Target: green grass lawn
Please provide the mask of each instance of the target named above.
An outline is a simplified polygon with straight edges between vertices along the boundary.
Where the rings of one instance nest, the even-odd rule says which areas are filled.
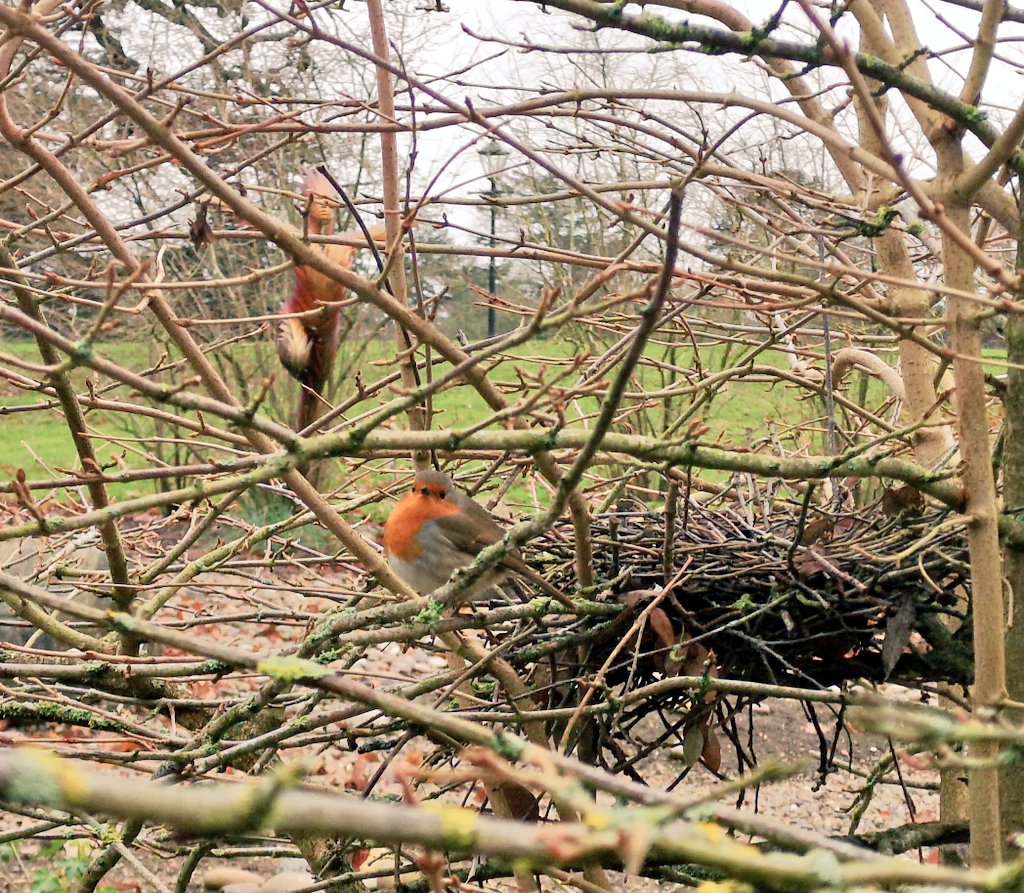
[[[820,401],[788,384],[739,378],[713,391],[702,390],[655,399],[623,418],[619,429],[650,436],[661,436],[667,419],[689,412],[709,429],[701,439],[739,447],[753,447],[769,435],[792,448],[797,427],[822,413]],[[0,393],[0,475],[8,479],[21,467],[30,478],[47,478],[78,466],[68,429],[56,401],[6,385]],[[87,420],[100,461],[115,468],[142,468],[156,461],[175,464],[225,455],[209,446],[215,439],[166,428],[158,433],[175,440],[155,449],[151,440],[157,432],[151,418],[123,412],[89,411]],[[269,339],[222,347],[209,354],[244,404],[254,399],[266,374],[277,375],[261,413],[289,425],[298,387],[278,369]],[[564,340],[547,339],[523,345],[489,371],[489,377],[513,402],[523,397],[522,379],[536,387],[536,375],[565,388],[573,388],[582,372],[570,369],[577,347]],[[340,384],[336,401],[353,393],[357,369],[365,386],[394,371],[395,346],[388,339],[349,339],[343,343],[336,365]],[[692,348],[651,344],[645,352],[645,361],[634,378],[648,392],[696,384]],[[434,397],[434,427],[464,427],[488,417],[487,407],[472,387],[450,387]],[[97,344],[96,353],[137,372],[149,367],[161,351],[153,345],[127,340]],[[704,376],[737,362],[744,350],[716,345],[700,349]],[[599,397],[590,396],[565,402],[564,411],[568,424],[589,425],[599,406]],[[141,403],[127,388],[95,377],[97,393],[108,399]],[[6,352],[32,362],[39,362],[33,342],[20,341],[3,345]],[[113,485],[112,493],[117,499],[152,491],[152,482]],[[348,419],[396,397],[391,389],[351,409]],[[762,366],[785,367],[787,358],[780,352],[764,351],[755,361]],[[77,391],[85,395],[88,370],[78,369],[71,374]],[[876,405],[882,400],[881,388],[873,381],[864,389],[869,403]],[[843,385],[855,397],[859,374],[852,374]],[[617,371],[611,365],[597,379],[610,382]],[[436,374],[443,374],[447,365],[436,365]],[[676,435],[687,432],[689,418]],[[695,395],[702,404],[693,412]],[[177,371],[176,380],[189,373]],[[598,355],[600,343],[590,349]]]
[[[80,468],[68,426],[57,400],[35,391],[20,390],[4,383],[0,388],[0,475],[9,479],[20,467],[30,479],[46,478],[63,475],[61,469],[76,469]],[[96,349],[104,357],[135,370],[145,367],[144,355],[137,344],[125,341],[104,343]],[[132,462],[130,456],[121,457],[125,450],[99,437],[94,440],[94,447],[102,465],[140,467],[141,462]],[[119,428],[118,434],[126,434],[130,428],[129,424],[113,425],[114,420],[111,414],[90,411],[87,416],[88,430],[112,433],[113,426]],[[41,363],[34,341],[4,342],[2,349],[6,353],[32,363]],[[72,371],[72,380],[78,393],[85,394],[88,370],[80,368]],[[119,495],[125,496],[149,491],[151,485],[126,486],[120,488]],[[126,393],[124,389],[101,394],[111,399],[122,399]]]

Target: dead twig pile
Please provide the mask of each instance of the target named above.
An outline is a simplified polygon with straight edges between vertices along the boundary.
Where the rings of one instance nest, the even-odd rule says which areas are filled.
[[[721,677],[815,689],[858,680],[969,683],[972,671],[964,585],[967,578],[966,545],[959,527],[943,524],[948,513],[932,509],[890,512],[882,505],[810,516],[799,508],[756,512],[740,502],[705,504],[690,498],[674,512],[655,512],[631,501],[594,520],[597,579],[614,581],[610,591],[631,607],[617,623],[607,626],[585,656],[586,667],[560,666],[562,679],[602,667],[606,681],[641,685],[668,674],[706,672],[713,666]],[[557,529],[543,546],[558,583],[571,590],[571,535]],[[621,638],[631,632],[633,644],[622,648]],[[559,662],[578,660],[563,650]],[[565,629],[551,629],[550,636],[565,636]],[[520,652],[528,659],[541,647]]]

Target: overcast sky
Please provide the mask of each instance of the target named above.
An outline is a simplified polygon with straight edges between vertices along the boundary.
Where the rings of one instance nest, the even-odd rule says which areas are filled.
[[[445,0],[450,12],[439,14],[426,11],[433,0],[391,0],[384,5],[391,20],[390,35],[404,55],[404,60],[419,78],[437,79],[459,71],[454,79],[431,82],[454,100],[470,97],[476,102],[509,101],[539,88],[564,89],[604,82],[619,87],[656,85],[724,92],[731,90],[765,92],[765,79],[756,62],[735,56],[711,57],[684,51],[655,54],[613,55],[604,60],[571,51],[575,47],[649,48],[650,40],[608,29],[595,34],[580,29],[581,21],[557,11],[544,12],[538,4],[504,0]],[[950,51],[929,63],[934,78],[947,89],[955,91],[959,75],[969,64],[969,37],[975,35],[980,15],[943,0],[912,0],[922,41],[932,50]],[[474,127],[420,133],[414,189],[423,189],[458,151],[462,153],[441,174],[436,189],[454,189],[465,197],[488,186],[474,147],[464,148],[480,131]],[[155,60],[157,70],[172,70],[183,63],[180,40],[165,27],[127,35],[140,60]],[[985,98],[1009,114],[1021,103],[1024,91],[1021,75],[1009,65],[996,60]],[[349,2],[342,7],[319,11],[319,23],[343,37],[367,39],[366,4]],[[1024,26],[1005,26],[1000,33],[1017,37],[1016,42],[1000,45],[998,54],[1024,66]],[[756,23],[777,6],[763,0],[733,0]],[[570,51],[525,53],[522,49],[502,47],[500,39],[531,42]],[[787,4],[786,17],[794,26],[791,35],[811,32],[796,2]],[[344,59],[335,49],[323,43],[315,49],[324,61]],[[682,12],[650,6],[647,10],[673,18],[685,18]],[[231,27],[232,18],[210,19],[212,31]],[[289,52],[286,45],[262,44],[257,52]],[[720,128],[728,115],[709,108],[707,113]],[[366,96],[373,83],[352,86],[352,95]],[[840,32],[855,43],[856,38],[851,21]],[[451,213],[470,222],[474,213],[453,209]],[[253,5],[250,21],[256,21],[267,13]],[[772,84],[775,98],[784,97],[783,87]],[[543,147],[546,136],[538,131],[536,144]],[[502,84],[520,88],[516,93],[501,89]],[[281,10],[289,9],[289,0],[279,0]],[[476,33],[485,40],[467,35],[464,28]],[[631,4],[626,10],[635,13],[640,7]],[[605,69],[595,77],[595,68],[601,64]]]

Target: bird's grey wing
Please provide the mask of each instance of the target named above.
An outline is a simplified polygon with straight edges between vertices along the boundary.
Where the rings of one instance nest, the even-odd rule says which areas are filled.
[[[434,519],[433,523],[437,529],[454,548],[473,555],[477,554],[485,548],[501,540],[503,536],[503,532],[488,515],[481,521],[480,517],[463,512]]]

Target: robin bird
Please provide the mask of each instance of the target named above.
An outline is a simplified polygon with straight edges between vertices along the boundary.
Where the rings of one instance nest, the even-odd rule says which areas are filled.
[[[441,472],[426,470],[417,473],[410,491],[398,502],[385,523],[382,540],[385,555],[398,576],[422,594],[432,592],[447,583],[454,571],[470,565],[482,550],[501,541],[505,534],[487,510],[456,488],[451,478]],[[517,550],[509,550],[492,573],[470,588],[467,600],[499,584],[512,573],[535,584],[570,608],[573,604],[568,597],[530,568],[521,558]]]

